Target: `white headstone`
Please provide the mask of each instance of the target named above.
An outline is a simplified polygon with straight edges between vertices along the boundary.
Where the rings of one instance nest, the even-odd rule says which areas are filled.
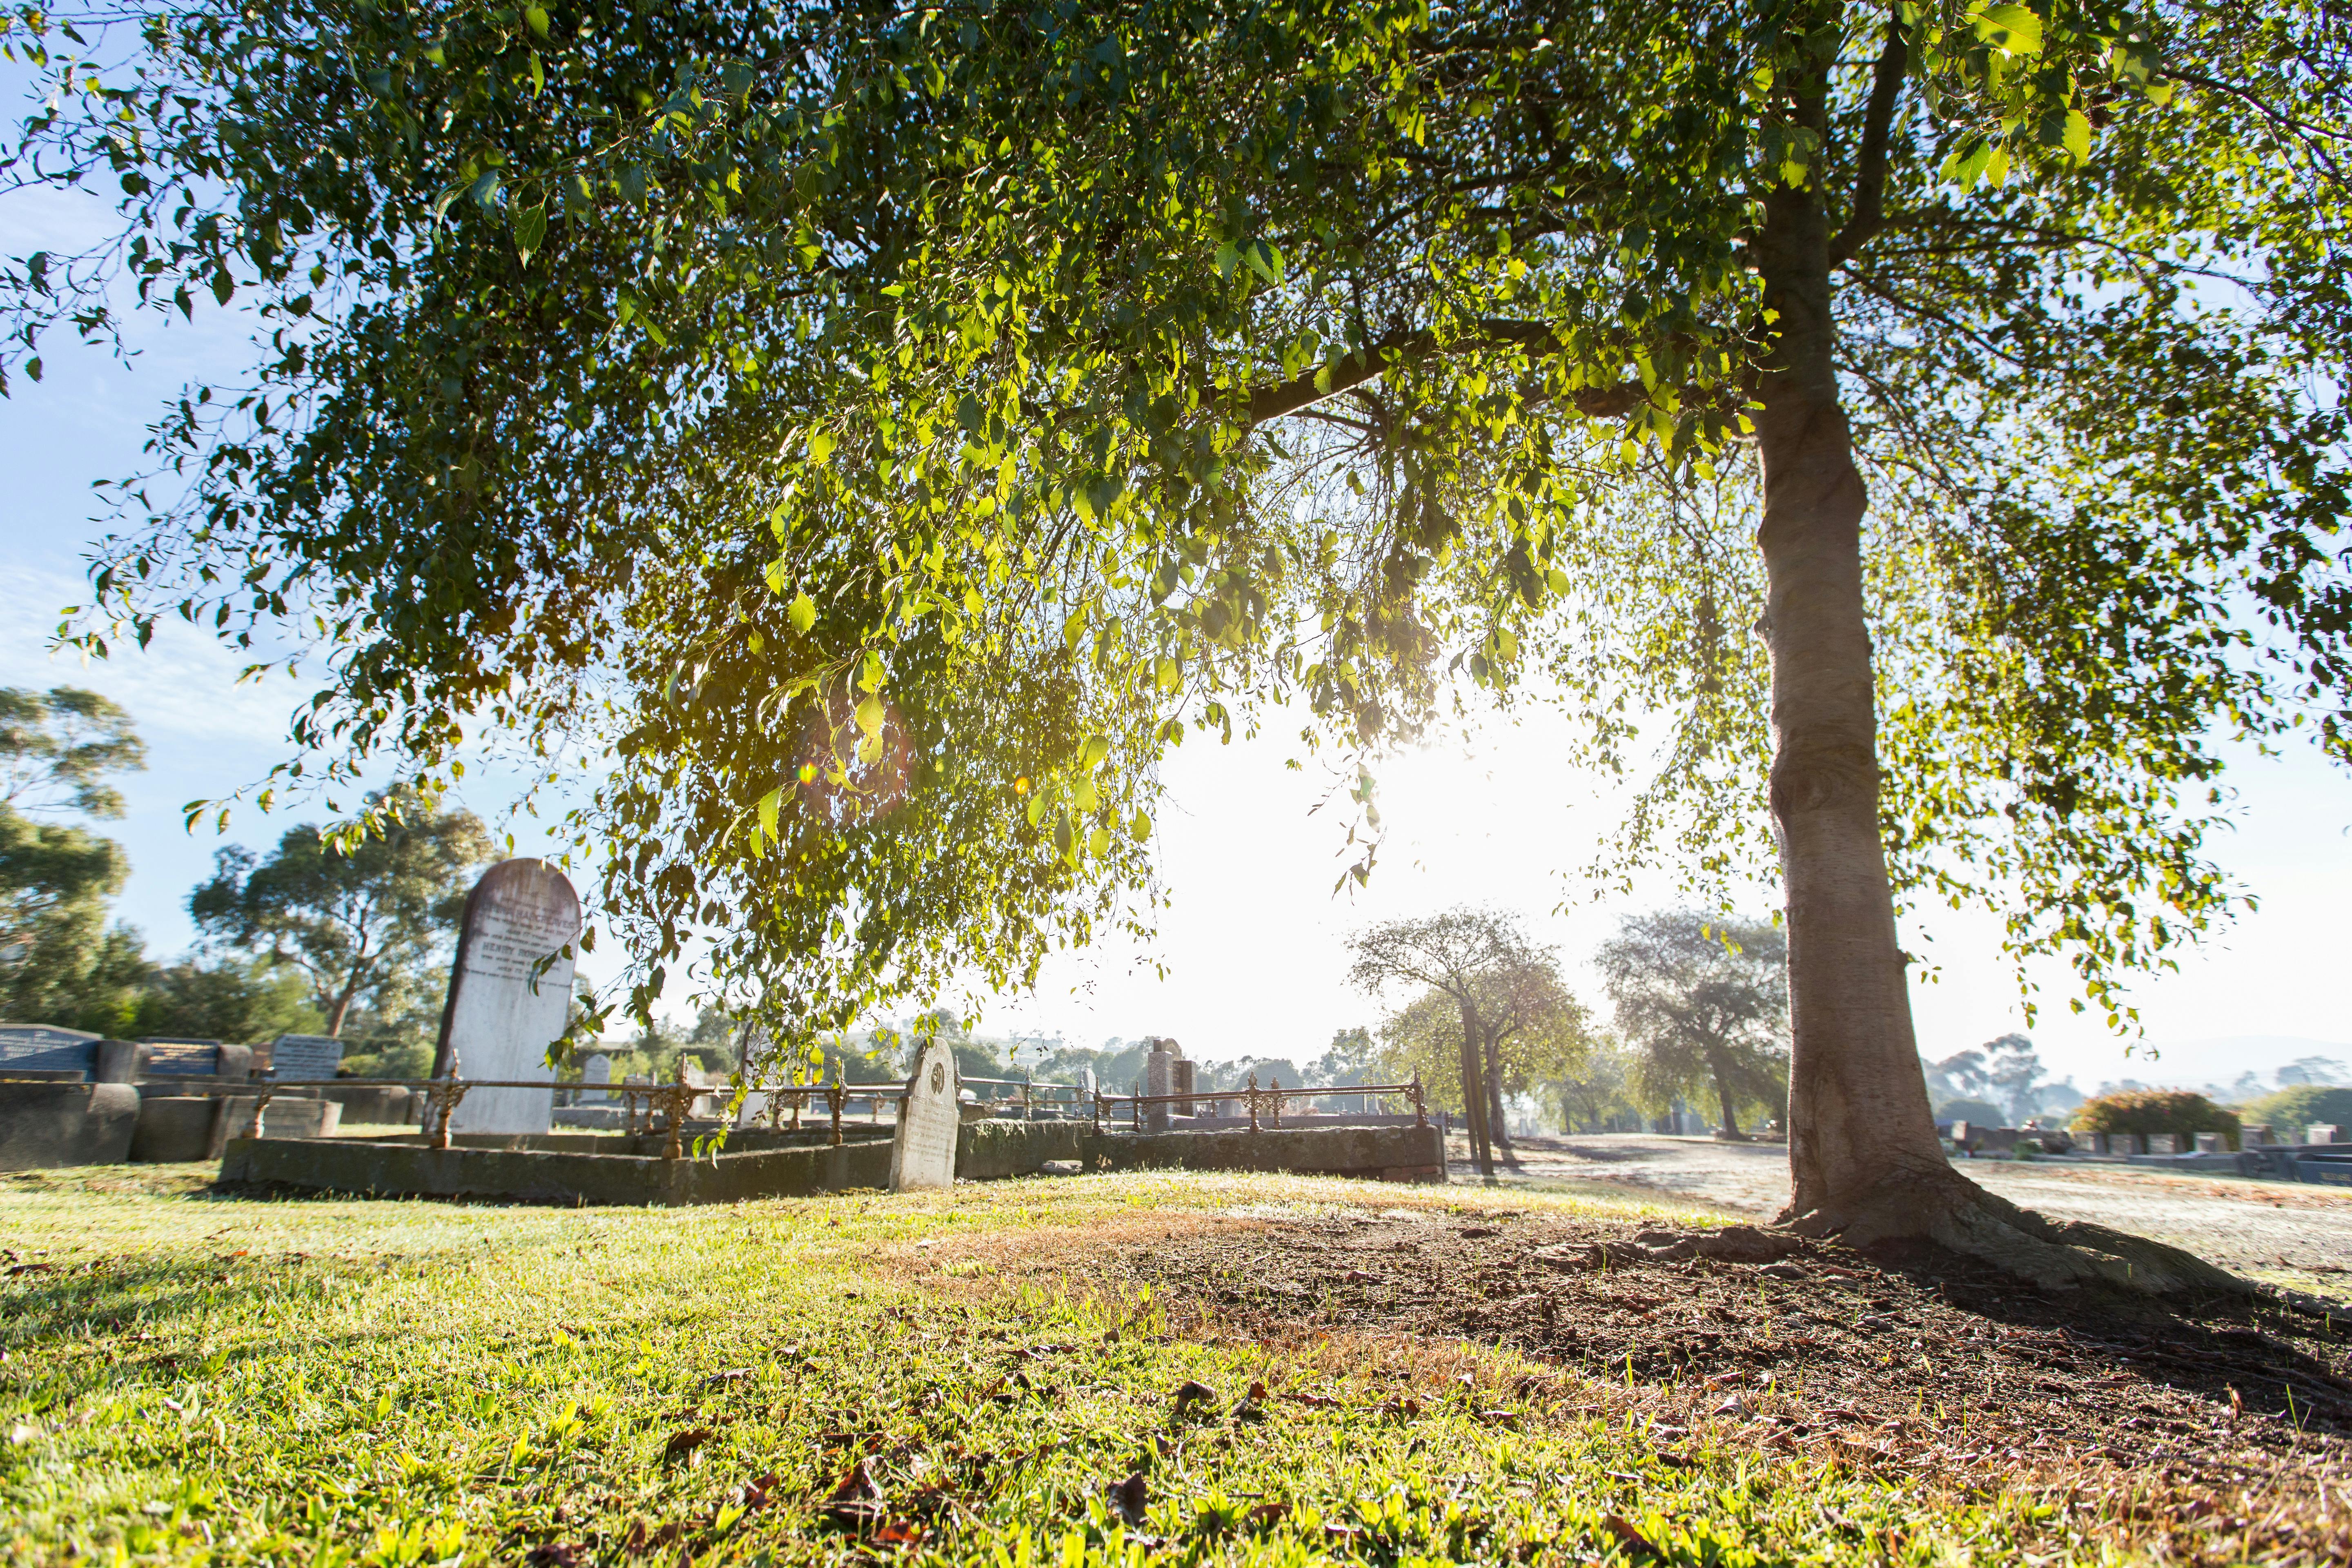
[[[336,1076],[343,1053],[343,1043],[338,1037],[291,1034],[279,1036],[272,1044],[272,1077],[287,1081],[332,1079]]]
[[[601,1052],[590,1056],[583,1065],[583,1082],[594,1085],[610,1084],[612,1074],[611,1058]],[[582,1098],[583,1103],[598,1103],[608,1101],[612,1097],[608,1089],[598,1089],[583,1092]]]
[[[553,1082],[553,1070],[545,1061],[546,1049],[564,1031],[575,963],[563,951],[582,930],[579,901],[568,879],[545,861],[517,858],[489,868],[469,897],[443,1017],[442,1064],[453,1059],[463,1079]],[[551,1126],[553,1089],[524,1089],[469,1090],[451,1118],[451,1131],[460,1133],[546,1133]],[[543,972],[536,972],[541,961],[557,954]]]
[[[934,1039],[919,1052],[901,1102],[892,1148],[890,1184],[894,1191],[952,1186],[961,1117],[959,1107],[960,1076],[951,1049]]]

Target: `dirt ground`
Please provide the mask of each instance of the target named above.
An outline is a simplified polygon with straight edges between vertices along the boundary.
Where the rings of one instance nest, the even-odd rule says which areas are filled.
[[[2352,1191],[2240,1178],[2179,1174],[2144,1167],[1984,1158],[1959,1166],[1970,1178],[2004,1197],[2053,1217],[2087,1221],[2175,1245],[2249,1276],[2332,1295],[2352,1295]],[[1786,1145],[1718,1143],[1710,1139],[1637,1135],[1518,1139],[1519,1165],[1497,1173],[1502,1184],[1605,1183],[1712,1205],[1734,1214],[1768,1217],[1784,1203],[1788,1188]],[[1453,1180],[1476,1181],[1465,1139],[1452,1141]]]
[[[1521,1387],[1525,1396],[1637,1415],[1654,1438],[1835,1457],[1874,1471],[2075,1497],[2095,1493],[2198,1524],[2222,1558],[2352,1559],[2352,1531],[2328,1496],[2352,1476],[2352,1321],[2237,1299],[2168,1307],[2100,1290],[2042,1294],[1949,1257],[1921,1251],[1869,1257],[1738,1226],[1717,1234],[1508,1215],[1451,1220],[1392,1209],[1299,1217],[1123,1250],[1118,1267],[1225,1332],[1270,1339],[1355,1334],[1430,1342],[1458,1339],[1510,1347],[1559,1376]]]

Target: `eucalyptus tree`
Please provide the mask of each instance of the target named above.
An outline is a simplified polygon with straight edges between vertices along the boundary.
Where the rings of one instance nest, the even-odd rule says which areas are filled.
[[[2328,5],[1617,1],[1573,11],[1400,0],[1130,0],[892,11],[688,0],[570,5],[198,0],[176,8],[23,14],[13,37],[50,89],[10,165],[21,181],[119,189],[120,227],[85,253],[23,258],[10,276],[16,366],[35,377],[45,331],[111,332],[118,281],[162,310],[247,301],[261,353],[249,383],[182,399],[94,572],[93,651],[176,608],[262,646],[299,616],[331,654],[294,736],[328,771],[389,751],[429,784],[485,725],[545,750],[609,743],[620,765],[576,825],[604,853],[604,904],[639,962],[641,1011],[696,928],[718,930],[714,976],[822,1029],[887,996],[1029,975],[1045,946],[1150,917],[1150,810],[1165,747],[1303,698],[1334,742],[1370,750],[1408,735],[1467,679],[1501,689],[1540,660],[1571,696],[1562,731],[1601,765],[1636,765],[1628,713],[1666,714],[1669,744],[1613,863],[1673,857],[1704,883],[1761,867],[1786,885],[1793,1035],[1790,1223],[1854,1241],[1923,1234],[2046,1280],[2200,1279],[2195,1265],[2102,1233],[2056,1230],[1979,1193],[1941,1159],[1914,1051],[1895,900],[1927,895],[2008,909],[2016,952],[2068,952],[2095,1002],[2227,914],[2231,886],[2207,857],[2220,730],[2273,738],[2302,721],[2338,757],[2347,597],[2341,560],[2345,24]]]

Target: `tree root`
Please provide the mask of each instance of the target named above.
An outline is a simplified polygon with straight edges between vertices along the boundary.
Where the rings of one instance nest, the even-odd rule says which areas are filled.
[[[2011,1203],[1949,1170],[1894,1177],[1879,1183],[1855,1202],[1782,1212],[1775,1225],[1799,1235],[1836,1240],[1858,1251],[1881,1242],[1927,1240],[2048,1290],[2104,1284],[2154,1297],[2191,1292],[2246,1296],[2257,1294],[2257,1285],[2179,1248],[2083,1221],[2055,1221]]]

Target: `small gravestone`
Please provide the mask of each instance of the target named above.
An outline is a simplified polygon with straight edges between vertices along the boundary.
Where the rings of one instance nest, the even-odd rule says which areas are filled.
[[[2106,1136],[2106,1148],[2111,1156],[2128,1157],[2142,1152],[2139,1143],[2140,1135],[2127,1132],[2111,1131]]]
[[[272,1077],[280,1081],[322,1080],[336,1078],[343,1054],[343,1043],[335,1037],[289,1034],[278,1037],[271,1045]]]
[[[2195,1152],[2199,1153],[2214,1153],[2228,1152],[2225,1134],[2218,1132],[2199,1132],[2194,1135]]]
[[[1171,1092],[1180,1097],[1173,1110],[1177,1115],[1191,1118],[1196,1114],[1195,1088],[1195,1063],[1180,1058],[1171,1064]]]
[[[584,1083],[596,1086],[608,1085],[611,1081],[612,1071],[610,1057],[603,1052],[589,1057],[583,1065],[583,1079]],[[610,1089],[600,1087],[586,1090],[581,1097],[583,1103],[602,1103],[612,1099]]]
[[[566,877],[539,859],[516,858],[486,871],[467,900],[444,1010],[436,1076],[455,1072],[467,1080],[553,1084],[554,1071],[544,1059],[548,1048],[564,1031],[569,1014],[574,963],[567,949],[581,932],[580,901]],[[545,1134],[551,1125],[552,1087],[468,1090],[449,1121],[452,1132]]]
[[[959,1107],[960,1078],[952,1051],[935,1039],[922,1047],[906,1087],[892,1144],[890,1184],[893,1191],[950,1187],[953,1182],[961,1114]]]
[[[2106,1140],[2105,1134],[2097,1132],[2077,1132],[2073,1135],[2078,1147],[2085,1153],[2093,1155],[2104,1155],[2106,1152]]]
[[[2305,1129],[2305,1141],[2307,1144],[2334,1144],[2338,1141],[2339,1128],[2337,1124],[2310,1124]]]
[[[87,1076],[95,1072],[102,1036],[49,1026],[0,1025],[0,1077],[28,1074]]]
[[[2180,1135],[2173,1133],[2152,1133],[2147,1135],[2147,1152],[2151,1155],[2174,1155],[2180,1152]]]
[[[150,1047],[146,1060],[146,1072],[151,1076],[215,1076],[219,1069],[221,1042],[216,1039],[188,1037],[150,1037],[143,1038],[141,1043]]]
[[[2248,1149],[2271,1145],[2276,1142],[2273,1128],[2269,1124],[2249,1123],[2242,1126],[2241,1147]]]

